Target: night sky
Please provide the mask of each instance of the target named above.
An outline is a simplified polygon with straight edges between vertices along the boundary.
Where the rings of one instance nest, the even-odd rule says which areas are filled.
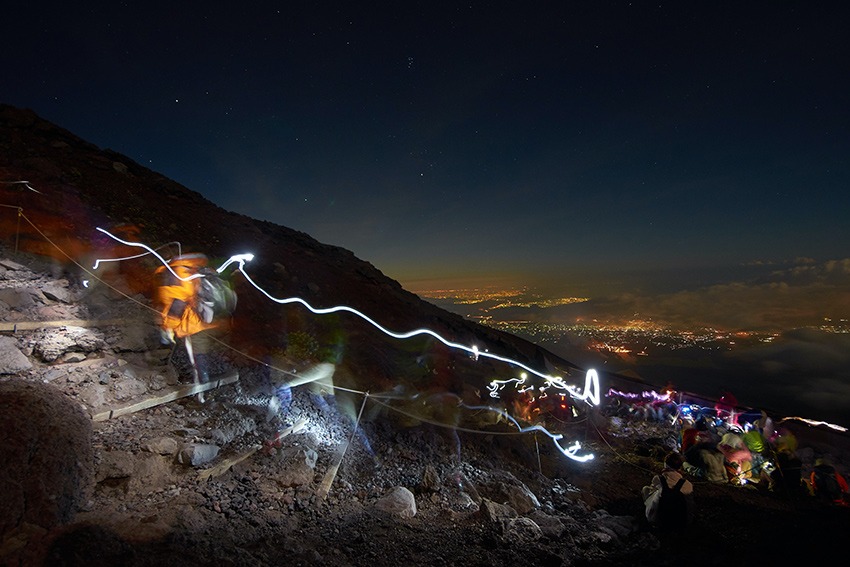
[[[534,285],[562,295],[651,294],[783,280],[805,271],[810,279],[850,272],[848,217],[850,210],[850,47],[847,2],[559,2],[408,2],[340,4],[336,2],[246,2],[222,6],[207,2],[87,2],[84,6],[18,2],[3,9],[0,101],[30,109],[102,148],[112,149],[195,190],[224,208],[305,232],[322,242],[347,248],[412,290],[465,285]]]
[[[206,196],[221,207],[308,233],[321,242],[345,248],[413,291],[452,287],[523,287],[550,295],[587,297],[590,301],[534,314],[537,319],[619,321],[638,319],[679,329],[701,327],[782,332],[777,342],[736,354],[735,369],[749,384],[821,414],[850,423],[850,46],[849,2],[562,2],[359,2],[239,2],[160,2],[12,3],[2,11],[0,101],[33,111],[102,148],[114,150]]]

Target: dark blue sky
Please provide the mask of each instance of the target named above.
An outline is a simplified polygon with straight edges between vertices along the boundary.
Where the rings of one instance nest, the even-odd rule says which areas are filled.
[[[509,284],[547,283],[565,294],[642,293],[732,283],[743,266],[771,266],[761,274],[836,263],[847,276],[850,200],[850,36],[845,27],[850,11],[846,2],[558,2],[371,3],[301,2],[111,2],[15,4],[3,9],[0,101],[29,109],[103,148],[113,149],[199,192],[224,208],[303,231],[323,242],[347,248],[412,289],[464,282]]]

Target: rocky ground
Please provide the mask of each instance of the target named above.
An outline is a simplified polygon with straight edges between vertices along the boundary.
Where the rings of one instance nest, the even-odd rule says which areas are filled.
[[[104,287],[88,289],[32,258],[5,252],[0,260],[0,318],[6,326],[0,340],[0,405],[3,431],[0,560],[9,565],[586,565],[590,564],[719,565],[732,561],[787,560],[789,551],[812,555],[839,550],[848,524],[848,509],[823,505],[806,496],[695,481],[698,511],[695,525],[681,535],[658,534],[643,522],[640,489],[660,468],[662,455],[676,444],[676,431],[662,424],[611,418],[596,410],[562,427],[566,438],[578,439],[596,458],[584,464],[565,459],[543,435],[519,434],[505,423],[485,423],[479,414],[462,415],[456,429],[441,426],[436,412],[418,413],[415,404],[402,405],[376,395],[365,404],[359,394],[335,397],[310,386],[295,387],[290,410],[278,411],[273,394],[281,372],[224,349],[215,360],[216,376],[239,376],[237,381],[207,392],[203,403],[190,395],[112,418],[107,412],[185,388],[185,358],[162,344],[143,296],[123,297]],[[790,424],[799,435],[804,468],[826,453],[840,469],[848,464],[845,437]],[[283,360],[291,377],[322,370],[298,360]],[[69,324],[31,328],[29,321],[65,321]]]

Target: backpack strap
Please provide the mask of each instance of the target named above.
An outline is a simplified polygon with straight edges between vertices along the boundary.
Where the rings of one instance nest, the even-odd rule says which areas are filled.
[[[680,491],[686,479],[684,477],[680,477],[680,478],[676,484],[671,489],[671,490],[676,491]]]

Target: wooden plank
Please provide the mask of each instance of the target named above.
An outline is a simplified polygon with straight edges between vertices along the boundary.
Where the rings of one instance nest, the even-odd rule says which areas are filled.
[[[124,325],[138,322],[125,319],[91,320],[79,319],[69,319],[67,320],[45,321],[20,321],[14,322],[4,321],[0,321],[0,332],[14,332],[26,330],[33,330],[45,328],[62,327],[72,326],[75,327],[97,327],[115,325]]]
[[[233,466],[243,461],[251,456],[262,447],[258,445],[250,448],[241,454],[225,460],[213,467],[199,472],[198,481],[205,481],[212,477],[219,476],[227,471]],[[291,434],[297,433],[303,429],[307,422],[306,418],[301,418],[298,422],[280,431],[275,437],[273,442],[278,442],[283,438]]]
[[[300,432],[303,429],[307,422],[307,419],[302,417],[296,423],[285,428],[280,431],[276,435],[273,439],[269,441],[269,444],[273,446],[279,446],[280,440],[289,435]]]
[[[228,470],[233,466],[246,459],[258,451],[262,447],[259,445],[252,447],[243,453],[234,457],[225,460],[212,468],[201,471],[198,476],[198,481],[205,481],[212,477],[219,476]]]
[[[329,493],[332,484],[337,474],[342,461],[344,457],[349,443],[345,442],[343,446],[337,451],[333,462],[326,472],[320,485],[316,493],[317,497],[321,500],[325,500]]]
[[[98,422],[133,413],[182,398],[190,396],[236,382],[240,378],[237,370],[204,384],[190,384],[179,387],[162,395],[144,399],[140,401],[124,406],[103,411],[93,415],[91,420]]]

